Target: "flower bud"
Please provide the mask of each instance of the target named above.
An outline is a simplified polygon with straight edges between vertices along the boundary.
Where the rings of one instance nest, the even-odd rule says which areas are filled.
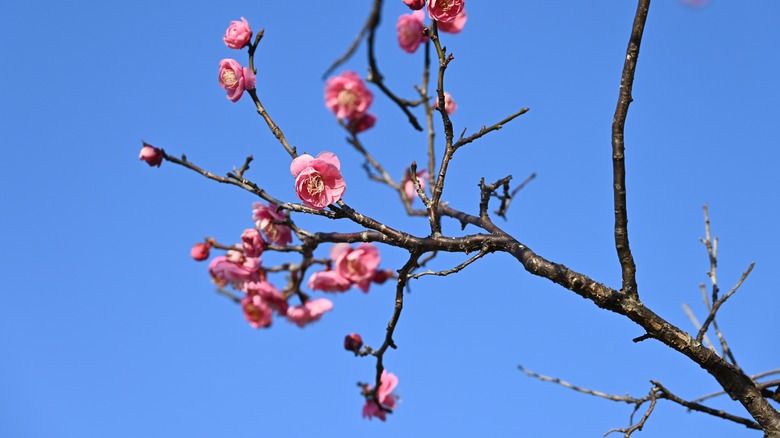
[[[357,355],[364,344],[360,335],[356,333],[346,335],[344,342],[344,346],[345,350],[354,352]]]
[[[402,0],[404,4],[413,10],[418,10],[422,9],[425,5],[425,0]]]
[[[240,49],[246,46],[249,42],[252,36],[252,31],[246,19],[242,17],[240,21],[232,21],[223,37],[223,40],[228,47],[234,49]]]
[[[211,245],[210,243],[198,243],[193,246],[191,250],[191,254],[192,258],[196,261],[203,261],[209,258]]]
[[[163,160],[163,154],[162,150],[144,142],[140,153],[139,158],[147,163],[151,167],[155,166],[160,167]]]

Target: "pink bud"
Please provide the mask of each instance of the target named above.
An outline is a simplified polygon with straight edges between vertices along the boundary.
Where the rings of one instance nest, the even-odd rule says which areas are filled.
[[[425,5],[425,0],[402,0],[404,4],[413,10],[418,10],[422,9]]]
[[[448,22],[453,21],[464,8],[465,0],[427,0],[428,12],[430,17],[440,22]]]
[[[234,49],[241,49],[247,45],[252,36],[252,31],[247,20],[243,17],[241,17],[241,21],[232,21],[223,37],[223,40],[228,47]]]
[[[371,281],[377,284],[382,284],[390,278],[394,278],[394,274],[392,270],[377,270],[373,277],[372,277]]]
[[[445,103],[445,110],[447,114],[451,115],[457,110],[457,105],[450,94],[450,93],[444,91]],[[437,109],[439,105],[438,95],[433,105],[433,108]]]
[[[191,252],[191,257],[196,261],[203,261],[209,258],[211,245],[210,243],[197,243],[192,247]]]
[[[368,113],[362,113],[358,115],[348,119],[347,122],[347,127],[352,134],[357,134],[367,130],[374,126],[377,119],[375,115]]]
[[[144,142],[142,148],[140,152],[139,158],[147,163],[150,167],[155,166],[160,167],[163,160],[163,154],[162,150]]]
[[[438,23],[438,27],[439,31],[449,33],[456,34],[462,31],[464,27],[467,20],[467,16],[465,8],[450,22],[444,22],[442,21]]]
[[[307,324],[319,320],[324,313],[331,310],[334,304],[329,300],[322,298],[317,298],[319,299],[310,300],[303,304],[302,305],[289,307],[287,311],[287,319],[300,327],[304,327]]]
[[[357,355],[360,351],[363,345],[362,337],[357,333],[347,334],[344,340],[344,346],[345,350],[354,352]]]

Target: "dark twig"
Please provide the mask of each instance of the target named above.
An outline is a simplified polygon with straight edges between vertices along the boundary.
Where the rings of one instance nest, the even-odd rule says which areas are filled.
[[[741,276],[736,285],[726,294],[714,302],[707,317],[704,321],[696,337],[697,342],[698,340],[700,343],[709,326],[714,320],[718,310],[737,290],[749,275],[755,265],[754,261]]]
[[[429,275],[440,276],[446,276],[460,271],[477,260],[481,258],[489,252],[485,250],[480,250],[478,253],[462,263],[450,269],[439,271],[435,271],[427,270],[429,271],[414,274],[409,277],[411,278],[417,279],[423,276]]]
[[[495,124],[488,127],[483,127],[477,132],[465,138],[461,138],[453,144],[453,148],[457,149],[468,144],[490,132],[502,129],[505,124],[526,113],[531,109],[528,108],[523,108],[518,111],[508,116]]]
[[[508,209],[517,193],[521,190],[537,176],[535,172],[530,175],[515,188],[507,196],[506,192],[503,197],[500,197],[501,203],[498,210],[494,211],[495,214],[505,219]]]
[[[375,0],[368,18],[356,37],[343,55],[337,59],[327,68],[322,77],[325,80],[329,75],[353,56],[369,29],[377,24],[373,24],[377,20],[373,17],[379,12],[374,12],[381,8],[382,0]]]
[[[744,425],[749,428],[752,429],[762,430],[761,426],[757,423],[749,419],[731,414],[722,410],[715,409],[693,402],[686,401],[675,395],[657,381],[651,381],[660,391],[660,397],[671,401],[693,410],[705,413]]]

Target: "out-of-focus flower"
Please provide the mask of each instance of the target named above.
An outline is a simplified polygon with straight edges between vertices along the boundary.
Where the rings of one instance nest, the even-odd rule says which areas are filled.
[[[440,22],[446,22],[453,21],[464,8],[465,0],[427,0],[428,13],[430,17]]]
[[[386,282],[390,278],[394,278],[394,274],[392,270],[377,270],[374,275],[371,279],[372,282],[378,284],[382,284]]]
[[[452,115],[456,111],[457,107],[456,103],[448,92],[444,92],[445,101],[444,104],[445,110],[447,114]],[[437,109],[439,105],[438,95],[433,105],[433,108]]]
[[[373,94],[366,88],[365,84],[355,72],[347,71],[338,76],[328,79],[325,86],[325,105],[331,111],[340,119],[346,118],[351,119],[360,114],[365,113],[370,106],[373,100]]]
[[[377,119],[375,115],[368,113],[362,113],[351,118],[347,120],[347,126],[348,130],[354,134],[360,133],[374,126]]]
[[[194,245],[191,249],[191,256],[194,260],[199,261],[203,261],[209,258],[210,253],[211,243],[207,242],[205,243],[201,242]]]
[[[329,300],[324,298],[317,298],[319,299],[310,300],[301,305],[289,307],[287,311],[287,319],[300,327],[303,327],[307,324],[319,320],[324,313],[331,310],[334,304]]]
[[[410,172],[408,172],[404,180],[404,189],[405,193],[411,204],[418,198],[416,190]],[[424,191],[427,185],[427,180],[429,175],[426,169],[424,169],[416,172],[416,176],[420,184],[423,191]]]
[[[244,250],[244,254],[248,257],[259,257],[263,252],[265,244],[258,230],[254,229],[247,229],[241,234],[242,248]]]
[[[262,328],[270,326],[272,322],[272,313],[271,309],[263,299],[258,295],[246,295],[241,301],[242,310],[246,319],[253,328]]]
[[[253,219],[258,230],[262,231],[267,241],[274,244],[281,245],[285,245],[292,242],[291,230],[288,226],[276,223],[274,222],[281,222],[285,220],[285,214],[281,211],[277,211],[278,207],[272,203],[267,206],[261,203],[257,202],[253,204]]]
[[[465,25],[467,20],[467,16],[465,8],[451,21],[447,22],[440,21],[438,24],[438,30],[444,32],[449,33],[456,34],[462,31]]]
[[[335,263],[335,270],[342,276],[357,286],[364,292],[368,292],[372,277],[374,276],[380,262],[380,256],[377,247],[370,243],[362,243],[355,249],[351,248],[348,244],[336,244],[331,250],[331,257]]]
[[[425,5],[425,0],[402,0],[404,4],[413,10],[418,10],[422,9]]]
[[[363,346],[363,342],[361,337],[358,333],[347,334],[344,340],[344,346],[345,350],[354,352],[357,355],[360,351],[361,347]]]
[[[240,287],[245,281],[259,281],[260,277],[259,273],[261,268],[259,259],[255,258],[248,258],[241,262],[232,261],[226,256],[219,256],[212,259],[209,265],[209,272],[214,282],[221,287],[229,284],[235,286]]]
[[[252,31],[247,20],[243,17],[241,17],[241,21],[231,21],[231,22],[223,38],[223,40],[228,47],[234,49],[240,49],[246,46],[249,42],[252,36]]]
[[[425,17],[423,11],[419,10],[409,14],[403,14],[398,18],[396,26],[398,42],[401,49],[409,53],[414,53],[422,43],[429,39],[423,34]]]
[[[305,205],[320,210],[331,204],[340,200],[346,188],[346,184],[340,171],[340,162],[334,153],[322,152],[315,158],[308,154],[302,154],[293,160],[290,167],[292,175],[296,178],[295,185],[296,194]]]
[[[244,91],[254,89],[256,84],[256,79],[255,75],[250,68],[241,66],[239,62],[233,59],[223,59],[220,61],[219,80],[221,87],[227,91],[227,98],[233,102],[239,101]]]
[[[285,298],[273,285],[266,281],[262,280],[258,281],[247,282],[242,286],[247,295],[255,295],[260,297],[260,298],[266,306],[275,311],[281,316],[286,316],[289,306]]]
[[[162,150],[144,142],[142,148],[140,152],[139,158],[147,163],[151,167],[155,166],[160,167],[163,160],[164,155]]]
[[[381,383],[376,395],[376,401],[368,396],[363,407],[362,416],[369,419],[376,417],[382,421],[386,421],[386,411],[377,406],[377,401],[384,407],[388,409],[394,409],[396,405],[397,396],[391,392],[397,386],[398,382],[397,376],[384,370],[380,379]],[[365,390],[370,393],[371,387]]]
[[[320,271],[311,275],[308,282],[308,287],[313,290],[317,290],[325,292],[345,292],[351,287],[352,283],[347,279],[343,277],[335,270],[328,271]]]

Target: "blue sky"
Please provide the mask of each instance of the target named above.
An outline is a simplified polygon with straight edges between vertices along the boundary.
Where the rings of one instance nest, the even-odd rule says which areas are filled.
[[[360,162],[322,102],[322,72],[349,45],[369,10],[367,2],[205,2],[5,2],[0,8],[0,53],[8,66],[0,72],[3,201],[0,312],[0,437],[329,436],[596,436],[627,423],[631,408],[523,377],[516,365],[601,391],[644,395],[651,379],[690,399],[717,389],[716,381],[676,353],[656,342],[632,343],[640,328],[524,271],[509,257],[494,253],[451,278],[423,278],[413,283],[396,336],[399,349],[386,356],[385,365],[399,377],[401,405],[386,423],[360,419],[362,401],[355,382],[372,380],[374,363],[342,351],[343,335],[358,331],[370,345],[378,345],[393,308],[392,286],[334,296],[335,310],[304,330],[279,320],[267,331],[248,327],[238,307],[214,293],[204,264],[189,259],[189,247],[206,236],[233,243],[251,224],[252,196],[169,164],[151,170],[137,158],[142,139],[223,175],[252,153],[256,160],[248,176],[278,196],[295,200],[288,157],[255,113],[249,99],[229,103],[217,82],[218,60],[243,54],[226,49],[220,37],[229,22],[243,16],[267,33],[257,54],[258,92],[270,113],[301,152],[335,151],[342,160],[349,205],[390,224],[424,236],[428,222],[406,218],[394,194],[365,179]],[[670,322],[691,328],[680,305],[688,303],[704,318],[698,285],[707,281],[701,205],[709,203],[714,234],[720,237],[719,282],[728,290],[753,260],[757,268],[718,317],[740,365],[751,374],[779,367],[774,325],[779,301],[776,287],[778,190],[777,84],[780,4],[771,0],[736,2],[714,0],[699,9],[671,0],[656,0],[651,8],[626,131],[630,230],[642,299]],[[538,175],[513,204],[503,227],[540,254],[617,288],[620,274],[612,238],[610,125],[635,2],[471,1],[466,30],[443,41],[456,57],[447,72],[447,86],[460,106],[453,117],[456,132],[493,123],[524,106],[532,110],[500,131],[457,152],[443,198],[460,210],[477,211],[479,178]],[[404,116],[376,92],[377,126],[362,137],[368,149],[399,178],[412,160],[424,161],[424,137],[406,125]],[[421,54],[409,55],[397,48],[393,23],[406,7],[389,0],[378,36],[379,65],[392,89],[409,98],[420,75]],[[640,436],[759,436],[756,432],[661,402]],[[356,230],[350,225],[303,217],[295,219],[308,230]],[[401,251],[382,247],[382,267],[397,269],[405,258]],[[365,73],[365,48],[343,68]],[[463,254],[437,257],[437,269],[463,262]],[[742,408],[722,397],[713,404],[743,415]],[[445,232],[458,234],[457,224],[445,223]]]

